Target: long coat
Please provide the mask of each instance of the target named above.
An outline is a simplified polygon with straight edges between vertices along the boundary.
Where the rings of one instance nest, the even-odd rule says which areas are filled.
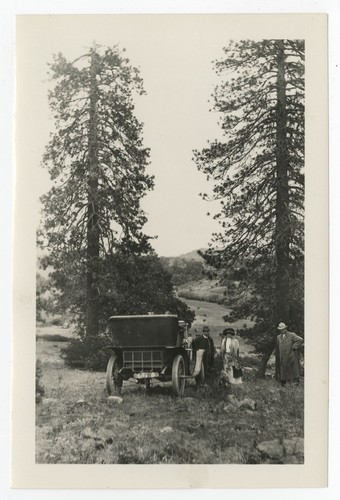
[[[194,350],[196,351],[199,349],[205,349],[206,353],[203,359],[204,360],[205,368],[208,369],[213,367],[214,363],[214,359],[215,349],[213,339],[209,336],[200,335],[194,340],[193,345]]]
[[[277,337],[276,346],[276,378],[279,380],[287,381],[300,378],[300,369],[298,349],[303,346],[303,339],[294,333],[292,332],[286,331],[284,335],[280,333]]]
[[[224,368],[226,372],[230,366],[234,366],[238,368],[239,366],[239,344],[238,340],[234,337],[225,337],[222,341],[221,347],[221,351],[223,362]]]

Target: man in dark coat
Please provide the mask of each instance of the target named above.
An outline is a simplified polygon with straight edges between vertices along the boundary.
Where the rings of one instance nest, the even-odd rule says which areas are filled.
[[[208,326],[204,326],[202,330],[203,334],[198,336],[194,341],[193,347],[195,351],[201,349],[205,349],[206,353],[203,359],[204,365],[206,370],[213,368],[214,364],[215,347],[213,340],[210,336],[210,330]]]
[[[276,377],[280,382],[283,387],[287,381],[293,381],[298,382],[300,375],[299,355],[298,351],[303,345],[303,339],[294,333],[287,330],[287,326],[283,323],[279,323],[278,329],[280,333],[277,337],[275,354],[276,356]]]

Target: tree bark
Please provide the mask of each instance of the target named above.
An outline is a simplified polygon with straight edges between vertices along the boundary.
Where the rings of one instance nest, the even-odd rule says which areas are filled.
[[[276,265],[275,288],[275,303],[274,320],[277,326],[279,322],[283,322],[287,323],[289,319],[289,253],[290,231],[289,205],[288,172],[289,157],[287,141],[287,115],[285,65],[284,40],[277,40],[277,53],[276,57],[277,65],[277,78],[276,89],[277,95],[276,118],[276,196],[275,219],[275,253]],[[263,354],[257,374],[258,378],[264,378],[267,363],[275,347],[277,330],[273,330],[273,336]]]
[[[94,49],[91,55],[91,64],[90,73],[91,77],[90,88],[90,105],[89,128],[88,179],[87,187],[88,199],[87,236],[87,300],[86,333],[87,336],[97,336],[99,329],[98,298],[99,297],[97,280],[99,259],[99,238],[98,215],[98,188],[99,166],[98,158],[97,113],[98,90],[96,78],[97,72],[97,56]]]
[[[275,322],[287,322],[289,318],[289,253],[290,231],[289,204],[288,177],[288,169],[289,157],[287,141],[287,115],[285,65],[284,40],[277,40],[277,101],[276,116],[277,120],[276,139],[276,216],[275,239],[276,275],[276,299]]]
[[[271,340],[268,344],[262,356],[260,363],[260,365],[257,371],[257,377],[260,378],[264,378],[265,376],[266,367],[270,357],[272,354],[275,348],[276,340],[276,336],[275,339]]]

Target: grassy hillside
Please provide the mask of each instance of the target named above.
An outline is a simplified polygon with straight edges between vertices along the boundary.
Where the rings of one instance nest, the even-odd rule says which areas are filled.
[[[204,259],[198,254],[198,250],[196,250],[174,257],[161,257],[161,261],[163,266],[171,276],[173,285],[176,287],[178,295],[182,298],[214,302],[222,304],[226,303],[228,299],[226,286],[221,286],[217,279],[212,279],[209,275],[211,271],[204,261]],[[204,251],[204,249],[199,250]]]
[[[181,298],[205,301],[210,302],[214,302],[220,304],[224,304],[227,300],[227,286],[221,286],[217,280],[212,280],[205,278],[197,280],[182,284],[177,287],[177,292],[179,297]]]
[[[234,323],[228,323],[222,318],[230,312],[230,308],[216,303],[186,299],[182,299],[195,313],[195,319],[190,330],[195,336],[195,333],[202,333],[202,329],[205,325],[209,326],[211,333],[213,339],[216,347],[220,347],[221,339],[219,335],[225,327],[232,326],[236,330],[241,329],[245,326],[250,327],[253,323],[248,320],[240,320]],[[253,347],[244,339],[243,339],[238,335],[237,337],[240,343],[240,350],[242,354],[247,354],[253,350]]]

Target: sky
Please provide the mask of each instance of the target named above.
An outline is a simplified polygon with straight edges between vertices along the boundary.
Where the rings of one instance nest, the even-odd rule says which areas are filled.
[[[94,41],[99,44],[110,46],[117,44],[126,50],[125,54],[133,65],[139,67],[147,95],[142,97],[136,96],[136,115],[144,124],[144,145],[150,148],[151,155],[148,173],[155,176],[155,188],[141,201],[149,219],[143,230],[146,234],[157,237],[152,244],[159,255],[173,256],[208,246],[212,233],[220,227],[207,212],[214,213],[218,211],[217,202],[208,202],[201,199],[199,192],[211,192],[213,184],[207,182],[204,174],[199,172],[192,158],[194,149],[200,149],[220,134],[217,114],[209,111],[212,103],[208,103],[217,81],[212,62],[223,55],[222,49],[228,42],[228,32],[224,22],[212,22],[214,16],[117,16],[22,16],[17,20],[18,113],[19,131],[21,124],[26,128],[19,146],[27,164],[32,171],[37,199],[50,188],[48,172],[41,167],[41,159],[53,125],[47,97],[49,85],[47,74],[47,63],[52,61],[52,55],[60,51],[70,61],[82,55]]]

